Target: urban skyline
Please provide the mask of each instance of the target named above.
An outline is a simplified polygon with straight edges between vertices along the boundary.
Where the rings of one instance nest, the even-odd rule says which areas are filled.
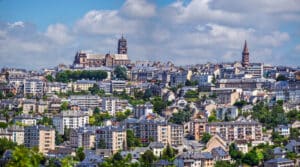
[[[299,1],[292,0],[287,2],[279,1],[251,1],[243,2],[235,1],[229,2],[196,0],[186,1],[147,1],[143,0],[137,1],[132,0],[122,1],[88,1],[84,2],[78,1],[59,1],[59,6],[53,1],[38,2],[33,0],[24,2],[1,0],[0,5],[0,56],[2,67],[14,67],[30,69],[37,69],[51,67],[61,63],[71,64],[75,53],[80,50],[91,50],[97,53],[116,53],[116,40],[123,34],[128,41],[128,55],[132,61],[138,60],[171,61],[179,65],[196,64],[210,62],[215,63],[240,61],[240,54],[243,47],[243,43],[246,39],[252,56],[250,61],[268,64],[298,66],[300,49],[299,16]],[[234,8],[227,4],[235,4]]]
[[[28,166],[33,167],[202,167],[296,167],[300,165],[300,0],[116,0],[112,1],[102,0],[0,0],[0,167]]]

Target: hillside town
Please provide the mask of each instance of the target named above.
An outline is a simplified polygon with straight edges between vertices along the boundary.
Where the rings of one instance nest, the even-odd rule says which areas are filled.
[[[123,35],[116,43],[116,53],[96,53],[92,51],[81,50],[74,53],[74,60],[68,65],[60,64],[52,68],[36,70],[29,70],[14,68],[2,68],[0,75],[0,166],[18,166],[17,164],[31,164],[35,166],[120,167],[118,166],[145,167],[221,167],[246,166],[289,167],[300,166],[300,67],[275,66],[258,62],[251,62],[251,47],[245,40],[241,54],[241,59],[234,62],[212,63],[178,66],[170,62],[149,61],[131,61],[128,52],[127,41]]]

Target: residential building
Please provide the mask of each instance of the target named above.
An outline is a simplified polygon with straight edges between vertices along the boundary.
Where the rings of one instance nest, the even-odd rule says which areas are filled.
[[[81,147],[85,149],[90,149],[95,148],[95,134],[96,128],[94,127],[80,127],[76,129],[71,129],[70,134],[70,145],[73,147],[77,148]]]
[[[23,103],[23,113],[25,114],[29,114],[31,111],[32,113],[36,111],[36,100],[34,99],[26,99]]]
[[[98,148],[101,149],[105,149],[110,151],[113,153],[115,153],[119,151],[127,148],[126,133],[126,129],[123,127],[105,126],[107,127],[103,127],[96,130],[96,142],[98,145],[100,141],[101,142],[105,143],[105,147],[103,148]]]
[[[187,79],[187,76],[188,72],[186,71],[178,71],[180,72],[175,72],[171,73],[170,78],[170,86],[172,87],[176,87],[180,85],[184,86]]]
[[[238,120],[240,121],[224,122],[220,122],[208,123],[206,126],[206,132],[207,132],[213,135],[218,134],[223,138],[228,141],[240,140],[253,141],[260,141],[262,138],[262,125],[259,123],[255,121],[251,120]]]
[[[158,157],[162,156],[163,152],[163,150],[165,147],[165,145],[163,143],[159,142],[151,142],[148,147],[150,148],[154,155]]]
[[[28,126],[32,125],[36,125],[37,121],[37,119],[31,115],[28,115],[25,114],[17,116],[13,119],[15,123],[18,122],[22,124],[23,125]]]
[[[6,129],[0,128],[0,138],[5,138],[11,141],[12,141],[12,133],[10,132]]]
[[[24,127],[22,126],[12,125],[14,126],[11,126],[6,129],[8,129],[8,133],[9,131],[12,135],[12,136],[11,140],[19,145],[24,144]]]
[[[24,93],[25,97],[27,95],[39,96],[43,95],[44,91],[44,82],[42,80],[36,79],[25,79],[24,84]]]
[[[277,125],[279,126],[275,127],[274,131],[279,133],[279,135],[281,135],[285,137],[289,137],[290,133],[290,125]]]
[[[237,101],[240,99],[240,93],[239,91],[241,90],[234,88],[216,88],[212,89],[212,95],[216,95],[217,101],[217,103],[225,105],[232,105]]]
[[[116,113],[117,112],[121,112],[125,111],[125,110],[128,105],[128,101],[126,100],[110,97],[106,97],[102,98],[102,105],[101,103],[102,107],[101,106],[102,110],[103,111],[107,111],[109,114],[114,116]]]
[[[89,90],[89,88],[93,87],[94,84],[96,84],[96,81],[90,80],[79,80],[77,81],[72,84],[73,88],[73,90],[74,92],[87,91]]]
[[[214,134],[206,144],[206,149],[203,151],[207,152],[211,152],[214,148],[222,148],[222,149],[227,151],[229,150],[228,143],[226,140],[219,135],[217,134],[215,134],[215,136]]]
[[[50,127],[44,126],[38,125],[40,126],[29,126],[25,127],[24,140],[24,144],[25,146],[30,148],[34,147],[38,147],[39,151],[40,152],[46,154],[47,154],[49,150],[54,150],[55,148],[55,129]]]
[[[64,130],[65,128],[70,129],[75,129],[81,127],[83,127],[89,123],[89,118],[88,114],[81,111],[78,111],[68,110],[60,113],[60,114],[53,117],[53,124],[58,132],[60,134],[64,134]]]
[[[238,108],[234,106],[225,106],[221,107],[218,107],[216,111],[216,113],[217,119],[222,120],[228,121],[231,120],[235,120],[233,119],[237,118],[238,114]]]
[[[80,107],[80,109],[95,109],[96,107],[100,107],[101,100],[99,96],[95,95],[73,95],[69,97],[70,103],[74,105],[76,105]]]
[[[245,73],[246,75],[250,75],[252,79],[253,78],[262,78],[263,76],[263,63],[251,63],[246,69]]]
[[[117,92],[115,93],[121,93],[125,91],[126,85],[126,81],[122,80],[111,80],[111,93]]]
[[[150,102],[146,102],[145,104],[135,106],[133,111],[135,118],[139,118],[143,116],[145,116],[149,114],[152,114],[153,112],[153,106]]]
[[[287,158],[275,158],[277,159],[272,159],[265,162],[264,165],[266,167],[294,167],[295,165],[295,164],[293,160],[285,159]]]
[[[59,82],[47,82],[45,86],[45,93],[65,93],[69,90],[71,90],[68,86],[68,84]]]

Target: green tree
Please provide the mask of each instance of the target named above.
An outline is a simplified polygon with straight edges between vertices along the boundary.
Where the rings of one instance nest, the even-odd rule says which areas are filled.
[[[296,120],[300,120],[300,111],[296,110],[292,110],[287,113],[287,117],[289,121],[289,123],[292,123],[296,121]]]
[[[192,116],[192,112],[188,110],[183,110],[185,111],[180,110],[179,112],[173,114],[170,120],[172,122],[176,124],[182,124],[186,122],[190,121],[190,117]]]
[[[114,69],[114,73],[116,77],[116,78],[124,80],[127,80],[127,71],[126,67],[118,66]]]
[[[132,130],[128,129],[126,132],[127,141],[127,145],[129,148],[138,147],[142,146],[142,144],[140,140],[141,139],[136,138]]]
[[[74,81],[82,79],[97,80],[102,80],[106,78],[107,78],[107,72],[100,70],[90,71],[86,70],[80,71],[73,71],[65,70],[67,71],[63,71],[56,74],[56,81],[61,82],[68,83],[66,82]]]
[[[203,136],[201,139],[201,142],[206,144],[210,139],[212,137],[209,133],[205,132],[204,131]]]
[[[240,163],[241,159],[242,161],[243,156],[244,156],[242,152],[238,150],[238,149],[234,143],[232,143],[229,147],[229,153],[232,159],[233,159]]]
[[[246,105],[247,105],[247,102],[243,100],[239,101],[238,101],[234,103],[234,107],[235,106],[239,108],[241,108]]]
[[[244,155],[246,156],[244,156],[242,161],[247,164],[253,166],[255,166],[259,164],[259,158],[255,150],[254,149],[249,152]]]
[[[100,89],[98,85],[96,84],[94,84],[93,87],[90,87],[89,90],[90,91],[92,95],[98,95],[103,96],[105,94],[104,90]]]
[[[300,135],[300,130],[297,128],[290,128],[290,135],[289,139],[298,140]]]
[[[6,98],[5,97],[2,91],[0,91],[0,99]]]
[[[235,167],[235,165],[230,163],[230,161],[223,161],[219,160],[221,161],[216,161],[216,162],[214,166],[215,167]]]
[[[156,112],[161,115],[163,110],[167,107],[167,104],[163,101],[161,97],[156,97],[152,99],[151,102],[153,105],[154,112]]]
[[[281,74],[277,76],[276,81],[287,81],[289,79],[283,75],[282,76]]]
[[[45,77],[48,82],[54,82],[54,77],[53,79],[52,75],[48,75]]]
[[[63,111],[68,109],[68,101],[67,103],[66,101],[62,103],[60,109],[61,110]]]
[[[125,120],[127,117],[125,114],[126,113],[120,112],[116,112],[116,120],[120,122],[121,121]]]
[[[8,127],[8,124],[3,122],[0,122],[0,128],[3,128],[4,129]]]
[[[157,159],[153,153],[152,151],[148,150],[143,154],[141,155],[140,162],[143,167],[151,167],[152,163]]]
[[[68,156],[67,156],[62,159],[61,160],[61,167],[74,167],[76,165],[76,161],[72,158],[74,157]]]
[[[3,153],[7,150],[11,149],[12,151],[17,145],[17,144],[11,141],[6,138],[0,138],[0,157],[2,157]]]
[[[59,145],[64,142],[63,135],[61,135],[57,132],[59,131],[55,131],[55,144],[58,145]]]
[[[45,116],[40,120],[38,120],[37,124],[42,125],[47,125],[45,126],[53,125],[53,121],[52,118],[49,118]]]
[[[167,143],[167,147],[163,150],[162,156],[162,159],[169,160],[169,161],[173,161],[173,160],[175,156],[175,152],[173,148],[168,144]]]
[[[33,149],[29,149],[24,147],[25,146],[17,146],[13,152],[12,157],[9,161],[7,165],[7,167],[35,167],[40,166],[40,165],[44,159],[43,155],[37,151],[39,150],[34,148]]]
[[[100,111],[99,107],[95,107],[94,112],[93,110],[93,114],[99,114],[100,112]]]
[[[149,98],[153,96],[152,90],[149,88],[147,90],[146,88],[144,95],[143,93],[143,98],[144,100],[148,100]]]
[[[100,139],[97,146],[99,149],[106,149],[106,144],[104,140],[102,139]]]
[[[83,161],[85,159],[85,155],[84,150],[82,147],[79,147],[76,151],[76,160]]]
[[[199,96],[199,95],[198,91],[190,90],[188,90],[184,96],[186,98],[198,98]]]

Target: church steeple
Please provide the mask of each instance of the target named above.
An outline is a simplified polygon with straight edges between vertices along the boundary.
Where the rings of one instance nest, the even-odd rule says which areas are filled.
[[[249,51],[247,45],[247,41],[245,40],[244,46],[242,54],[242,63],[243,67],[245,67],[249,66]]]
[[[123,37],[123,33],[121,37],[118,41],[118,54],[127,54],[127,40]]]

